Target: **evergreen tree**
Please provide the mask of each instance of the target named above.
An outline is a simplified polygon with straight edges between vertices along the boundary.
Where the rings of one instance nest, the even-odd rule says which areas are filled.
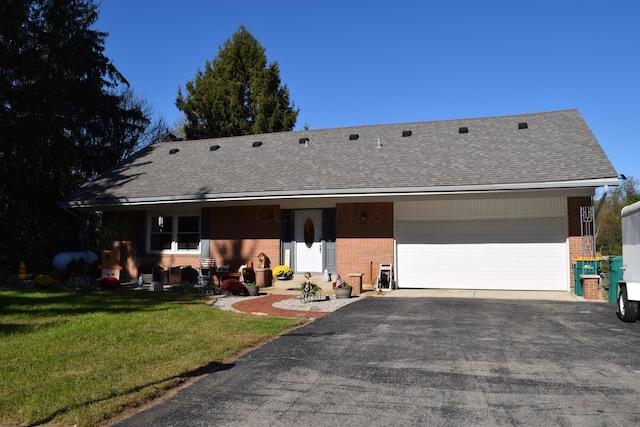
[[[65,195],[132,152],[138,141],[135,135],[142,135],[150,123],[139,103],[128,103],[127,82],[103,53],[106,34],[90,28],[96,22],[98,7],[90,0],[0,0],[0,217],[0,265],[10,272],[20,259],[41,261],[44,268],[50,266],[49,259],[57,252],[79,246],[78,219],[58,208],[57,201]]]
[[[281,84],[278,62],[268,64],[264,48],[244,26],[240,26],[239,30],[219,48],[218,56],[211,62],[206,62],[204,71],[199,69],[194,79],[186,83],[186,95],[179,87],[176,105],[186,116],[184,131],[187,139],[232,136],[293,130],[299,111],[290,100],[288,88]]]

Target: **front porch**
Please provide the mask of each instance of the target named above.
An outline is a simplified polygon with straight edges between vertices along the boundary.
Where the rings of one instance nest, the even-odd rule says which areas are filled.
[[[268,291],[271,290],[279,292],[286,291],[293,293],[300,293],[300,285],[306,281],[303,273],[295,273],[290,280],[279,280],[276,278],[273,279],[271,287],[263,288]],[[311,278],[311,282],[321,287],[323,295],[334,295],[333,284],[336,279],[336,274],[331,274],[330,281],[326,283],[322,274],[314,274]],[[356,292],[358,278],[342,274],[341,276],[343,281],[348,283],[354,287],[352,295],[357,295],[362,292],[375,290],[370,284],[361,284],[360,292]]]

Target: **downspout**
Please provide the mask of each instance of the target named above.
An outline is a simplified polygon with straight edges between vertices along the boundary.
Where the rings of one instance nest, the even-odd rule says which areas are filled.
[[[370,275],[371,285],[374,289],[376,288],[373,283],[374,283],[373,276],[373,260],[370,260]]]
[[[599,202],[595,212],[594,218],[597,218],[600,211],[606,198],[608,189],[608,185],[605,185],[604,188],[604,192]]]

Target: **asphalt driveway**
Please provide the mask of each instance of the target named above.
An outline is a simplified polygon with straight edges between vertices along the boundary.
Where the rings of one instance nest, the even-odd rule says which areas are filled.
[[[304,426],[511,425],[631,425],[640,423],[640,322],[628,325],[617,318],[614,305],[603,303],[443,298],[380,298],[368,297],[270,342],[212,373],[168,399],[117,424],[121,426]]]

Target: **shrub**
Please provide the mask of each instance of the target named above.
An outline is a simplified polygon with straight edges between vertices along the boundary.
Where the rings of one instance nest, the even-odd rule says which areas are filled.
[[[73,277],[77,277],[83,275],[85,271],[86,263],[85,259],[79,258],[81,259],[73,259],[68,263],[65,271],[66,275]]]
[[[94,286],[90,278],[85,276],[77,276],[73,277],[70,277],[67,282],[65,286],[70,289],[76,289],[89,288]]]
[[[196,293],[196,287],[192,284],[189,282],[185,282],[175,285],[173,285],[171,289],[172,291],[187,294]]]
[[[244,294],[244,286],[239,280],[235,279],[227,279],[222,282],[220,289],[222,293],[230,293],[236,295]]]
[[[48,275],[43,274],[39,274],[33,279],[32,283],[34,286],[43,288],[48,287],[53,287],[56,283],[55,279],[52,277]]]
[[[17,277],[16,275],[11,275],[7,277],[5,284],[6,287],[13,289],[17,289],[24,288],[25,286],[25,282]]]
[[[117,289],[121,287],[120,281],[116,278],[112,276],[108,276],[103,278],[100,280],[100,288],[103,289]]]

